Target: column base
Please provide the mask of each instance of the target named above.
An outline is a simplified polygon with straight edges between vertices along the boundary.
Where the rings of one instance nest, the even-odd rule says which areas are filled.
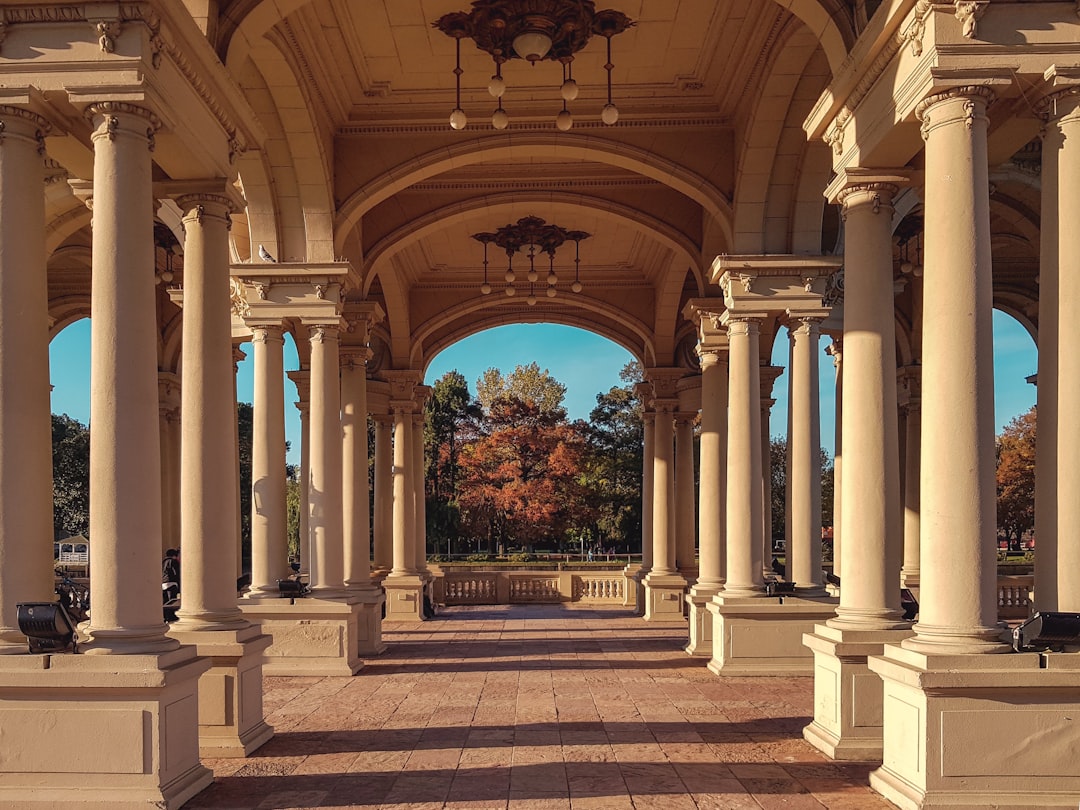
[[[685,598],[689,611],[689,642],[684,649],[691,657],[712,658],[713,615],[706,607],[719,592],[721,586],[711,587],[694,584]]]
[[[388,576],[383,582],[386,610],[385,621],[412,622],[419,622],[425,620],[423,609],[423,599],[426,583],[421,576],[414,574],[407,574],[399,576]]]
[[[262,600],[245,600],[240,606],[246,618],[260,624],[262,632],[272,638],[272,644],[260,655],[263,676],[352,676],[363,667],[358,651],[360,605],[347,599],[324,599],[308,597],[296,599]]]
[[[708,667],[715,674],[729,676],[785,676],[813,674],[813,656],[802,642],[803,635],[834,615],[837,600],[825,597],[813,600],[787,596],[779,597],[731,597],[720,594],[706,606],[713,616],[712,652]]]
[[[195,648],[185,647],[157,655],[32,655],[0,657],[0,724],[5,740],[4,755],[0,760],[0,806],[14,810],[99,807],[138,810],[153,807],[174,810],[213,783],[213,773],[199,762],[199,678],[212,664],[196,655]]]
[[[1080,728],[1074,719],[1080,711],[1080,658],[1070,653],[929,656],[887,644],[882,655],[868,658],[869,669],[882,677],[884,688],[883,766],[869,774],[871,786],[893,803],[904,809],[956,807],[1012,809],[1033,808],[1075,808],[1080,800],[1080,773],[1075,766],[1080,745]]]
[[[652,571],[643,579],[644,591],[644,619],[648,622],[684,622],[683,607],[687,586],[684,578],[677,573],[661,574]]]
[[[193,646],[200,657],[211,661],[211,668],[200,677],[198,686],[199,738],[199,755],[208,758],[244,758],[274,737],[274,729],[265,722],[262,701],[263,692],[261,659],[264,652],[272,643],[271,637],[263,634],[257,624],[242,630],[200,631],[171,630],[168,635],[181,643]]]
[[[640,568],[640,564],[628,563],[623,570],[623,575],[625,579],[623,606],[631,606],[636,607],[638,603],[637,598],[637,582],[635,578]]]
[[[650,571],[640,566],[631,576],[632,583],[633,597],[632,603],[635,608],[635,615],[640,617],[645,615],[646,599],[646,591],[644,581]],[[631,583],[628,581],[628,593],[631,589]]]
[[[880,677],[868,669],[867,660],[869,656],[882,654],[885,644],[899,642],[913,633],[909,630],[887,630],[875,631],[841,630],[822,624],[803,636],[803,644],[812,651],[814,660],[814,721],[803,729],[803,737],[813,746],[834,760],[849,761],[880,761],[882,754],[882,686]]]
[[[358,621],[357,653],[362,657],[369,657],[379,655],[386,651],[387,646],[382,637],[382,621],[383,607],[386,601],[385,596],[381,588],[369,587],[349,591],[350,600],[355,600],[360,610]]]

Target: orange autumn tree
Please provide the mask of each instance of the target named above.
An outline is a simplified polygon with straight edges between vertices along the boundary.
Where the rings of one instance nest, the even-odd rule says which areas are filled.
[[[486,537],[491,551],[496,544],[512,543],[530,545],[547,540],[557,545],[571,527],[587,524],[589,507],[588,491],[582,479],[586,444],[582,432],[566,421],[565,411],[562,407],[542,409],[532,400],[501,397],[488,406],[485,434],[463,449],[459,461],[461,478],[460,501],[463,520],[474,536]]]
[[[1034,527],[1036,410],[1033,406],[1029,411],[1014,418],[997,438],[996,445],[997,464],[996,473],[998,531],[1009,541],[1010,548],[1018,550],[1023,533]]]

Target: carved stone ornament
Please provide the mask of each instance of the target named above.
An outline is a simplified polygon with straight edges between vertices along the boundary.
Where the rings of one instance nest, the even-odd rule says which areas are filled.
[[[98,37],[100,49],[104,53],[111,54],[115,52],[116,39],[120,36],[121,30],[121,24],[119,20],[104,20],[96,22],[95,27]]]
[[[985,10],[988,0],[955,0],[955,17],[961,23],[963,36],[968,39],[975,39],[977,32],[977,24]]]
[[[234,278],[230,278],[230,295],[232,312],[239,317],[243,318],[250,315],[250,306],[247,302],[243,283]]]
[[[828,277],[825,291],[822,296],[822,302],[824,306],[831,308],[843,303],[844,295],[844,268],[842,267]]]

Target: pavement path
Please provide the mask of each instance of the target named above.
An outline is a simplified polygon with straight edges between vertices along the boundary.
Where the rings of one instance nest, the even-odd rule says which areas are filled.
[[[246,760],[208,760],[217,783],[184,805],[186,810],[285,810],[295,808],[570,810],[657,808],[663,810],[811,810],[872,810],[893,807],[866,786],[871,763],[833,763],[802,740],[801,730],[812,718],[813,683],[810,678],[719,678],[684,653],[685,626],[649,625],[626,609],[560,605],[452,607],[424,624],[384,623],[388,651],[351,678],[265,677],[264,709],[277,736]]]

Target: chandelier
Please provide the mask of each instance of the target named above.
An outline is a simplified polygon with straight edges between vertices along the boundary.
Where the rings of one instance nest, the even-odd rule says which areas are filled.
[[[471,12],[453,12],[440,17],[432,26],[456,40],[456,105],[450,116],[450,126],[456,130],[464,129],[468,120],[461,106],[461,39],[471,38],[478,48],[492,56],[495,70],[487,89],[498,102],[492,117],[492,126],[500,131],[508,126],[509,118],[501,103],[507,86],[502,76],[502,64],[514,58],[524,59],[533,65],[544,60],[559,62],[562,66],[562,111],[556,116],[556,125],[562,132],[570,129],[574,120],[566,104],[578,97],[578,86],[573,78],[572,65],[575,55],[586,46],[593,34],[605,37],[607,44],[607,102],[601,112],[601,119],[606,126],[616,124],[619,112],[612,100],[611,72],[614,68],[611,55],[611,38],[636,24],[621,12],[609,9],[597,11],[593,0],[474,0]]]
[[[484,248],[484,280],[480,288],[482,295],[491,294],[492,288],[488,280],[488,245],[494,244],[505,251],[509,261],[504,276],[506,283],[505,292],[506,296],[514,296],[518,290],[513,286],[517,276],[513,267],[514,256],[519,254],[528,260],[528,269],[526,276],[529,283],[529,291],[526,301],[531,306],[535,305],[537,300],[535,283],[540,279],[536,266],[537,259],[542,260],[541,254],[547,254],[549,267],[546,279],[546,296],[552,298],[556,296],[558,279],[554,269],[555,253],[564,243],[572,241],[575,246],[575,277],[570,286],[572,291],[578,293],[583,289],[580,280],[580,242],[592,235],[582,231],[567,230],[535,216],[527,216],[520,219],[514,224],[508,224],[493,232],[473,233],[472,238],[482,243]]]

